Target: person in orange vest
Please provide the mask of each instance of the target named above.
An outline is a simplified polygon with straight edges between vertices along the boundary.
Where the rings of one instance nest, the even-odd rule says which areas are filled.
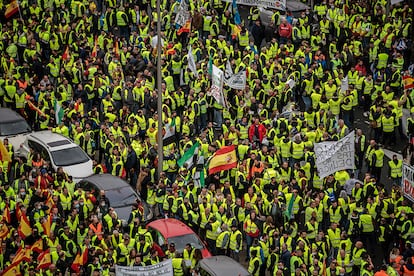
[[[400,275],[409,276],[410,276],[414,275],[414,266],[413,262],[412,257],[407,257],[404,264],[401,266],[400,271]]]
[[[101,223],[96,215],[95,214],[92,218],[92,222],[89,226],[89,228],[93,231],[96,236],[97,234],[98,239],[101,240],[102,240],[103,236],[103,230],[102,223]]]

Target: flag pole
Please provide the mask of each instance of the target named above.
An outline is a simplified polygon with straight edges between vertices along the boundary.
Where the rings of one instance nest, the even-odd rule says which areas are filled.
[[[24,22],[25,22],[22,16],[22,15],[20,7],[20,1],[17,1],[18,10],[20,18],[24,24]]]
[[[157,168],[158,176],[159,180],[162,172],[163,166],[163,136],[162,131],[163,127],[162,112],[162,83],[161,76],[162,78],[161,71],[161,42],[162,44],[161,35],[161,13],[160,9],[161,1],[157,0],[157,81],[158,99],[157,103],[158,123],[158,131],[157,135],[158,139],[158,147],[157,151],[158,155],[158,170]]]

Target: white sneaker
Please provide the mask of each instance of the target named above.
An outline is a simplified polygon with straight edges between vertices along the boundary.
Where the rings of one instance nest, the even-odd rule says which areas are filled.
[[[364,117],[368,117],[369,113],[368,111],[364,112],[363,115]]]

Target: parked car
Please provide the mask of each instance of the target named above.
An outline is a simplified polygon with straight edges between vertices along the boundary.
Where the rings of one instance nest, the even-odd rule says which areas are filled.
[[[251,274],[242,265],[231,258],[226,256],[212,256],[214,257],[204,258],[199,262],[199,274],[207,276],[220,276],[224,275],[229,276],[250,276]]]
[[[210,257],[211,255],[206,246],[206,245],[192,229],[188,226],[182,222],[176,219],[170,218],[160,219],[150,222],[147,226],[148,232],[149,230],[151,234],[155,243],[162,248],[164,252],[166,251],[168,244],[173,243],[175,244],[175,249],[181,254],[184,250],[186,244],[190,243],[194,249],[200,249],[204,258]]]
[[[140,197],[127,182],[120,178],[109,174],[97,174],[83,179],[77,184],[85,190],[88,191],[92,191],[95,197],[99,196],[101,190],[105,191],[105,197],[109,200],[110,206],[113,208],[125,226],[129,218],[132,208],[135,203],[140,202],[144,212],[143,219],[145,221],[149,221],[152,219],[153,215],[151,210],[146,203],[142,201]]]
[[[80,180],[93,174],[92,161],[86,153],[76,144],[71,140],[59,134],[48,131],[40,131],[38,132],[34,132],[27,135],[25,141],[21,146],[18,153],[19,156],[27,157],[31,148],[36,152],[38,152],[44,160],[49,162],[55,171],[61,166],[65,172],[72,177],[75,183],[79,182]]]
[[[14,111],[8,108],[0,108],[0,140],[2,141],[6,138],[8,138],[10,144],[13,145],[15,151],[19,150],[20,146],[25,140],[27,135],[33,131],[25,119],[20,115]]]

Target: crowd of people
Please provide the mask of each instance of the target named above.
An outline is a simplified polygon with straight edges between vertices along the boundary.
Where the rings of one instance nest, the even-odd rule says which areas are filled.
[[[36,131],[49,130],[73,139],[94,161],[94,174],[109,173],[127,180],[153,211],[156,218],[175,217],[186,223],[206,241],[212,255],[227,255],[245,264],[251,275],[414,275],[414,250],[411,246],[414,230],[414,214],[411,202],[404,198],[400,187],[403,161],[394,156],[388,163],[382,148],[392,148],[398,140],[407,143],[414,134],[414,99],[411,89],[404,89],[403,76],[412,76],[412,7],[405,1],[392,5],[385,1],[314,1],[314,8],[295,14],[275,10],[268,25],[264,27],[258,7],[249,7],[248,17],[238,24],[231,2],[217,1],[188,1],[191,24],[189,28],[174,23],[180,5],[178,1],[161,1],[161,19],[156,14],[156,1],[107,0],[83,1],[44,1],[22,0],[18,12],[10,18],[1,18],[0,102],[23,115]],[[0,168],[0,209],[2,213],[0,270],[10,273],[10,267],[25,275],[64,275],[68,273],[87,275],[110,275],[115,265],[142,266],[158,263],[162,259],[146,229],[139,202],[135,205],[125,227],[105,197],[105,191],[96,198],[74,182],[63,170],[53,171],[45,157],[33,150],[26,159],[16,155],[12,144],[5,139],[4,144],[11,158],[10,162],[2,160]],[[355,131],[355,169],[338,171],[324,178],[319,177],[315,161],[314,144],[323,141],[337,141],[354,130],[354,121],[360,111],[370,125]],[[201,145],[199,152],[207,159],[223,146],[236,145],[238,167],[210,175],[204,166],[178,167],[177,160],[197,142]],[[228,62],[234,73],[246,71],[246,89],[236,90],[224,85],[225,107],[210,94],[212,64],[225,71]],[[173,259],[174,275],[197,275],[201,253],[189,243],[183,252],[177,252],[171,243],[165,256]],[[39,265],[39,252],[32,250],[27,258],[31,261],[15,263],[22,250],[40,242],[51,255],[50,266]],[[166,127],[175,127],[174,141],[163,147],[162,172],[158,172],[158,131],[167,132]],[[25,215],[33,231],[25,236],[18,230]],[[157,75],[157,40],[162,42],[161,76]],[[188,53],[190,48],[196,64],[197,74],[188,67]],[[199,170],[206,172],[204,182],[192,179]],[[72,265],[86,252],[86,257],[80,268]],[[157,113],[157,97],[162,97],[162,114]],[[161,92],[157,86],[157,77],[162,79]],[[163,126],[158,127],[158,116],[162,116]],[[157,32],[157,20],[161,20],[161,31]],[[63,117],[58,114],[58,106],[64,109]],[[51,225],[48,231],[44,226],[50,219]]]

